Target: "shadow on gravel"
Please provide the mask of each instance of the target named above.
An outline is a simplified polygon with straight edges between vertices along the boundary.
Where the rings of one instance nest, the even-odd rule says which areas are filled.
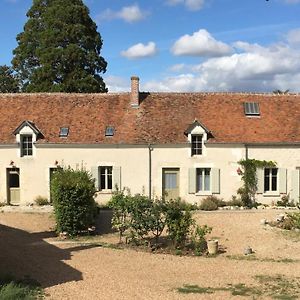
[[[44,241],[43,238],[49,237],[55,234],[52,232],[44,232],[32,233],[0,224],[0,275],[10,274],[18,278],[29,277],[36,280],[44,287],[48,287],[71,281],[77,281],[82,280],[82,273],[65,263],[64,260],[70,260],[72,255],[71,252],[78,251],[85,249],[87,247],[79,247],[68,249],[61,249]]]
[[[106,234],[116,232],[114,231],[116,230],[112,229],[111,223],[113,212],[111,209],[100,209],[99,213],[96,219],[96,225],[95,223],[96,229],[96,234],[102,235],[100,234]]]

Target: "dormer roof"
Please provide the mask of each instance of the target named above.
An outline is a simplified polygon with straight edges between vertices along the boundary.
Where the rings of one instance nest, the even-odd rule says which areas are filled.
[[[34,123],[34,122],[27,120],[23,121],[13,132],[14,136],[15,135],[19,134],[22,129],[27,126],[31,128],[31,129],[34,133],[35,134],[37,135],[35,136],[40,136],[40,137],[44,135],[42,133]]]

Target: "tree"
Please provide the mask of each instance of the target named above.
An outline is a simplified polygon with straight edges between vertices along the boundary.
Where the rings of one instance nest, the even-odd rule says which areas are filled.
[[[6,65],[2,65],[4,66],[0,66],[0,92],[3,93],[15,93],[19,91],[19,86],[18,81],[14,74],[12,69]]]
[[[97,26],[90,17],[88,9],[81,0],[34,0],[32,5],[27,14],[28,20],[24,27],[24,32],[17,35],[17,39],[18,45],[13,52],[14,56],[12,61],[13,67],[20,77],[22,86],[22,92],[108,92],[103,80],[99,73],[104,73],[106,70],[107,62],[99,55],[102,47],[102,40],[100,35],[97,31]]]

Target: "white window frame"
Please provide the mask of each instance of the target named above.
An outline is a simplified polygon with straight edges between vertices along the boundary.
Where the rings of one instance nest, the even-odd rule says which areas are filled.
[[[30,134],[24,134],[20,135],[20,143],[21,157],[28,157],[33,156],[33,136]],[[28,138],[31,138],[31,140],[30,142],[26,141],[25,144],[23,140]],[[29,155],[29,150],[31,150],[30,153]],[[26,144],[26,147],[23,145]],[[31,147],[28,146],[31,145]]]
[[[196,168],[196,195],[212,195],[212,179],[211,168],[207,167],[199,167],[201,168]],[[205,171],[206,171],[209,170],[209,189],[207,190],[203,189],[205,188]],[[198,176],[200,176],[200,172],[201,172],[202,178],[202,188],[200,191],[199,185]]]
[[[264,185],[264,194],[279,194],[279,169],[277,168],[265,168],[264,171],[264,175],[263,179]],[[272,180],[275,175],[272,174],[272,170],[273,170],[275,169],[277,170],[276,177],[276,190],[272,190]],[[269,173],[268,178],[269,176],[269,188],[270,189],[266,190],[265,182],[266,176],[266,171],[267,169]]]
[[[203,135],[201,134],[191,134],[191,156],[196,156],[203,155]],[[194,138],[200,138],[201,140],[202,141],[196,140],[196,141],[194,144],[193,139]],[[201,147],[198,146],[202,145],[201,146]]]
[[[98,169],[99,187],[99,191],[112,191],[113,187],[113,166],[99,166]],[[102,178],[102,174],[101,172],[104,168],[104,187],[102,188],[103,179]],[[109,175],[111,178],[110,183],[111,181],[111,187],[109,187]]]

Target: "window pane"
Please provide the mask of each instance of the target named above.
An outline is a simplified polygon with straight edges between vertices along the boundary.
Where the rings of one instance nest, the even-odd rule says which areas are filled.
[[[201,155],[202,153],[202,136],[200,135],[192,135],[192,145],[191,143],[192,151],[192,155]]]
[[[106,189],[106,178],[105,174],[101,174],[100,179],[100,186],[101,190],[104,189]]]
[[[12,188],[19,188],[19,174],[15,173],[10,173],[9,176],[9,187]]]
[[[197,191],[202,191],[203,189],[203,180],[202,169],[197,169]]]
[[[165,176],[165,188],[168,189],[176,189],[177,187],[177,174],[170,173],[166,173]]]
[[[107,178],[107,182],[108,180],[107,185],[107,189],[112,189],[112,176],[110,173]]]
[[[205,191],[209,191],[210,189],[210,169],[205,169],[204,185],[204,189]]]
[[[100,167],[100,189],[103,190],[108,189],[112,189],[112,167],[110,166],[105,166]]]
[[[266,168],[264,171],[264,191],[270,191],[270,180],[269,175],[270,173],[270,169]]]

